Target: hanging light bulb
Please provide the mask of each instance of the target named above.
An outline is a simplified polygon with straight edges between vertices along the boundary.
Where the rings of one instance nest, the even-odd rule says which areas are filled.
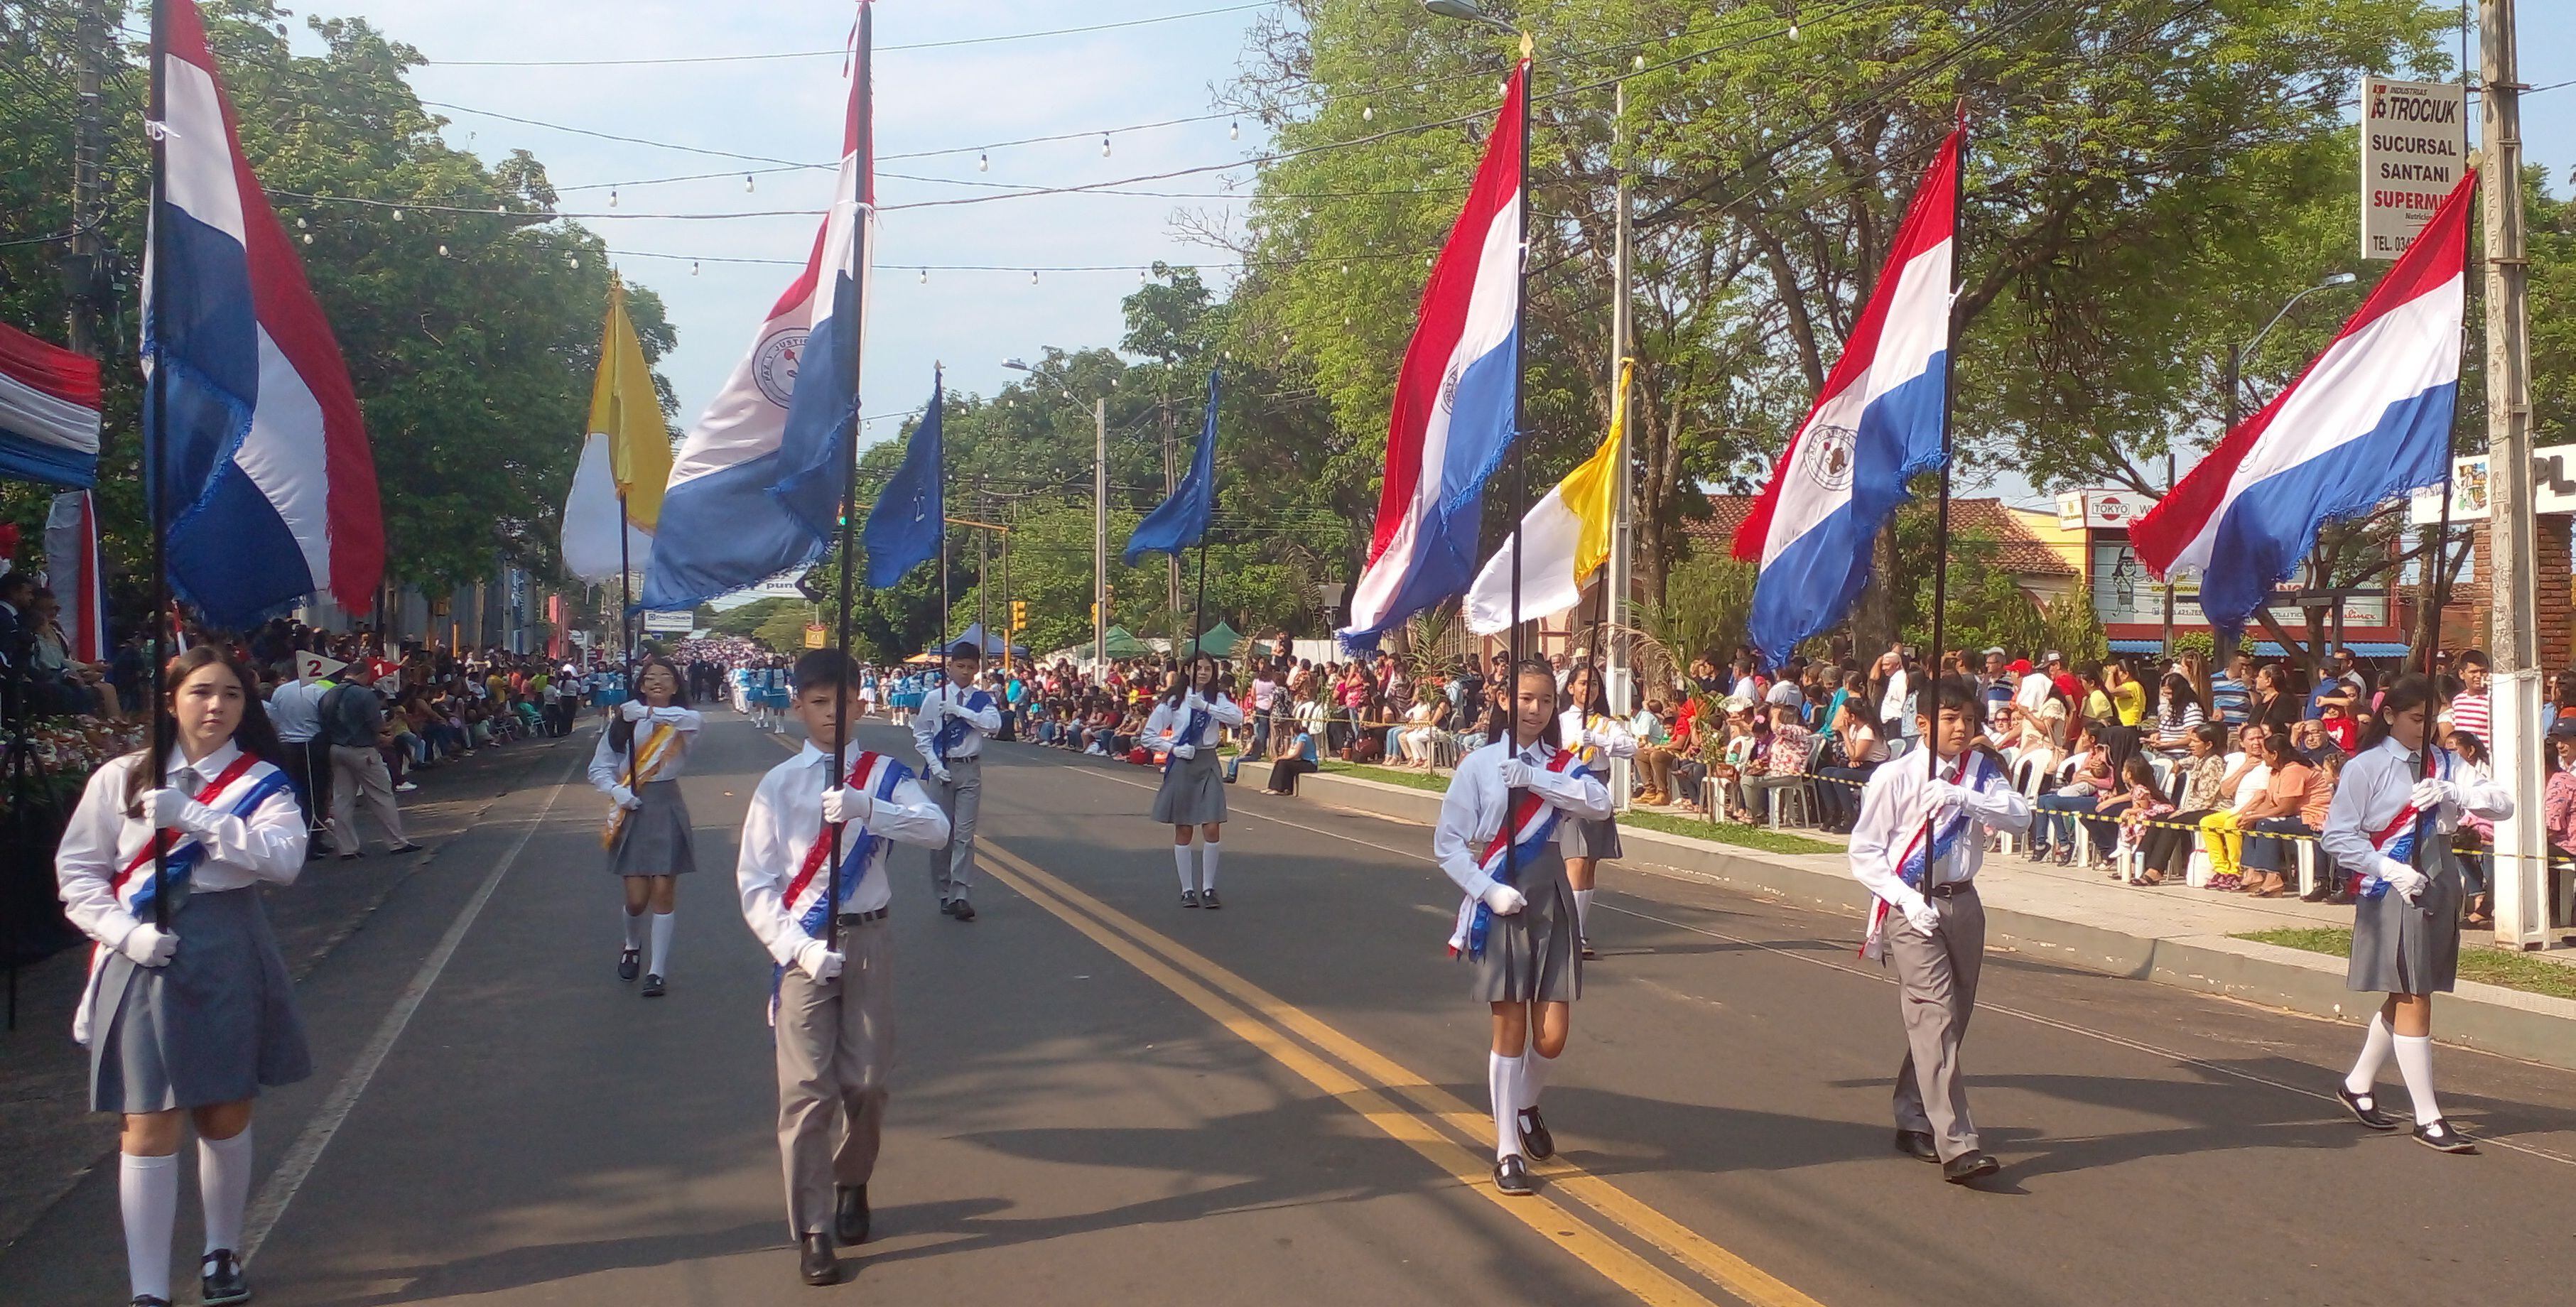
[[[580,260],[576,257],[567,255],[567,267],[576,271],[581,267]]]
[[[299,229],[306,229],[309,225],[305,217],[299,215],[296,220],[296,224]]]
[[[402,220],[402,210],[398,207],[391,210],[391,214],[392,220],[398,222]]]
[[[313,243],[313,237],[308,231],[301,236],[302,243],[309,246]]]
[[[618,207],[619,201],[618,191],[613,187],[611,193],[608,199],[608,204],[610,208],[614,208]]]
[[[1640,53],[1634,56],[1632,62],[1632,68],[1636,71],[1643,71],[1646,64],[1646,58],[1644,54]]]
[[[978,171],[983,172],[989,171],[989,151],[979,151]]]
[[[1787,29],[1787,34],[1790,40],[1795,41],[1799,40],[1799,26],[1793,21]]]
[[[1239,122],[1231,122],[1229,128],[1229,140],[1240,140],[1240,131]]]
[[[927,284],[927,269],[925,267],[920,270],[918,280],[920,284]]]
[[[1340,272],[1346,276],[1349,272],[1349,263],[1343,262],[1340,266]]]
[[[1362,112],[1362,117],[1364,122],[1373,121],[1373,106],[1368,106],[1364,105]]]
[[[1138,275],[1140,285],[1146,284],[1148,277],[1146,270],[1139,268]]]
[[[449,247],[443,243],[437,246],[437,252],[440,257],[444,258],[449,256]]]
[[[1109,157],[1112,152],[1110,139],[1108,135],[1104,132],[1101,143],[1101,153],[1103,157]]]
[[[746,193],[753,193],[756,188],[755,177],[751,174],[745,173],[745,189]]]
[[[691,275],[694,277],[700,275],[700,262],[693,259]]]
[[[1035,269],[1031,269],[1031,284],[1036,285],[1039,281],[1039,274]]]

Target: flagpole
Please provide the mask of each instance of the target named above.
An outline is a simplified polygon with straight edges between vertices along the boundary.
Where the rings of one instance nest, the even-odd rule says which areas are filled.
[[[836,644],[841,660],[834,704],[835,743],[832,752],[831,787],[844,786],[847,778],[849,674],[855,664],[849,655],[857,509],[859,406],[856,385],[863,346],[864,310],[850,333],[849,373],[854,385],[843,441],[843,479],[841,499]],[[871,64],[872,12],[867,0],[860,0],[856,25],[853,112],[857,119],[855,137],[859,157],[850,240],[854,306],[866,304],[866,224],[870,216],[873,157]],[[843,828],[837,823],[829,825],[830,854],[825,893],[827,951],[840,952],[840,910]]]
[[[157,355],[165,340],[158,323],[165,299],[160,282],[168,275],[165,203],[167,195],[166,123],[167,0],[153,0],[150,17],[149,54],[150,121],[164,130],[147,132],[150,144],[150,308],[145,329],[153,354],[147,385],[148,424],[142,462],[150,530],[153,642],[150,672],[150,767],[156,779],[162,771],[170,745],[165,699],[166,666],[177,629],[171,626],[172,641],[160,639],[157,628],[170,619],[166,526],[162,508],[163,474],[160,453],[167,443],[166,420],[167,366]],[[165,931],[169,925],[167,844],[157,829],[153,833],[153,925]]]
[[[1962,99],[1957,106],[1958,151],[1953,160],[1952,263],[1951,307],[1943,359],[1944,391],[1941,425],[1941,462],[1936,519],[1934,612],[1932,621],[1931,680],[1938,686],[1946,636],[1946,587],[1950,529],[1951,485],[1956,398],[1955,366],[1958,352],[1958,293],[1963,283],[1963,227],[1965,159],[1968,140],[1965,128],[1965,105]],[[1927,697],[1917,688],[1918,715],[1924,705],[1930,706],[1932,727],[1923,744],[1927,762],[1927,781],[1940,779],[1938,691]],[[1939,804],[1926,804],[1921,836],[1926,854],[1922,889],[1927,895],[1933,887],[1935,873],[1934,820]]]
[[[625,695],[629,701],[641,703],[641,698],[635,675],[634,638],[630,623],[635,622],[631,594],[631,562],[626,491],[621,487],[618,493],[621,597],[620,612],[621,638],[624,644]],[[627,787],[631,792],[639,777],[639,749],[631,731],[627,751]],[[621,412],[617,432],[611,436],[613,452],[615,442],[625,438],[623,416]],[[603,730],[614,730],[611,722]]]
[[[1519,242],[1516,267],[1514,412],[1511,442],[1513,485],[1511,541],[1510,638],[1512,670],[1506,685],[1506,756],[1517,759],[1521,751],[1517,738],[1517,692],[1524,652],[1522,622],[1523,522],[1527,509],[1525,403],[1528,335],[1527,312],[1531,235],[1529,224],[1532,93],[1534,86],[1534,37],[1525,30],[1519,31],[1523,83],[1520,119],[1518,196]],[[1523,796],[1519,789],[1506,792],[1501,831],[1506,849],[1505,884],[1517,882],[1517,834],[1513,819]]]

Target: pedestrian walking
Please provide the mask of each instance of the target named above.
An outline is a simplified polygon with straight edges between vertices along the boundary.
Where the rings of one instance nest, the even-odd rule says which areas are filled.
[[[373,687],[379,673],[375,664],[362,662],[348,668],[344,680],[324,695],[320,702],[321,732],[328,741],[332,765],[330,826],[337,855],[344,861],[362,857],[364,845],[356,817],[361,803],[383,828],[393,854],[409,853],[420,847],[406,839],[382,746],[389,739],[383,702]]]
[[[169,1307],[183,1114],[196,1131],[205,1238],[200,1267],[202,1302],[229,1305],[251,1296],[240,1258],[245,1204],[252,1175],[252,1107],[261,1089],[301,1082],[313,1069],[289,978],[255,886],[293,883],[304,864],[308,834],[251,672],[213,645],[198,645],[168,664],[162,734],[174,745],[156,768],[141,752],[113,760],[92,775],[56,850],[58,886],[69,919],[95,942],[89,975],[74,1021],[74,1038],[90,1049],[89,1099],[92,1110],[121,1114],[118,1191],[134,1307]],[[163,847],[166,870],[155,868],[154,845]]]
[[[832,761],[845,725],[857,725],[856,663],[839,650],[816,650],[797,660],[792,713],[808,731],[801,751],[764,774],[751,800],[742,831],[737,877],[744,917],[775,963],[772,1021],[779,1090],[778,1130],[791,1234],[799,1246],[799,1278],[815,1286],[838,1279],[834,1245],[860,1245],[870,1233],[869,1185],[880,1148],[893,1049],[889,858],[893,843],[931,848],[949,839],[951,824],[898,759],[862,750],[849,759],[846,785],[833,784]],[[841,860],[829,875],[821,874],[838,830]]]
[[[977,915],[968,898],[974,871],[974,839],[980,814],[982,745],[985,738],[1001,730],[1000,710],[992,694],[976,686],[981,652],[973,641],[958,641],[946,651],[943,680],[923,692],[911,730],[929,778],[926,788],[950,823],[946,844],[932,853],[931,877],[944,914],[964,923]]]
[[[619,877],[623,890],[623,943],[616,969],[622,982],[636,979],[649,910],[650,960],[643,963],[641,997],[658,998],[666,993],[670,944],[675,923],[677,877],[695,871],[693,825],[677,780],[686,767],[687,753],[702,725],[701,715],[689,706],[677,667],[660,655],[649,655],[638,666],[635,678],[637,697],[619,706],[603,731],[588,770],[589,781],[611,799],[612,808],[601,836],[610,873]]]
[[[1508,740],[1499,740],[1463,758],[1444,797],[1432,840],[1435,860],[1466,894],[1449,947],[1473,962],[1471,997],[1490,1006],[1489,1094],[1496,1135],[1495,1184],[1504,1195],[1534,1194],[1526,1162],[1553,1156],[1553,1141],[1538,1108],[1541,1090],[1570,1033],[1571,1004],[1581,995],[1581,961],[1574,905],[1557,839],[1560,820],[1598,820],[1610,814],[1609,791],[1561,742],[1556,680],[1548,664],[1528,660],[1515,670]]]
[[[1629,729],[1610,715],[1607,696],[1598,673],[1589,663],[1572,669],[1564,689],[1569,701],[1559,720],[1559,737],[1589,771],[1605,778],[1609,775],[1608,758],[1635,758],[1638,744]],[[1584,959],[1598,957],[1588,937],[1588,909],[1594,891],[1598,862],[1623,855],[1614,812],[1597,820],[1571,820],[1561,823],[1559,839],[1575,906],[1577,935]]]
[[[2434,746],[2429,772],[2424,755],[2438,695],[2428,678],[2409,674],[2388,689],[2355,757],[2345,764],[2328,812],[2320,844],[2345,873],[2360,878],[2346,989],[2387,995],[2371,1019],[2360,1055],[2337,1095],[2362,1126],[2379,1131],[2396,1131],[2402,1124],[2379,1110],[2373,1087],[2392,1054],[2415,1110],[2415,1140],[2441,1152],[2472,1153],[2476,1147],[2443,1117],[2435,1097],[2431,1061],[2432,995],[2455,990],[2464,882],[2452,838],[2464,815],[2502,821],[2515,813],[2510,793],[2447,750]]]
[[[1176,672],[1147,719],[1148,748],[1164,757],[1161,781],[1151,809],[1152,820],[1172,827],[1183,908],[1221,908],[1216,882],[1221,853],[1221,826],[1228,813],[1219,749],[1225,731],[1242,723],[1244,711],[1220,686],[1218,666],[1213,656],[1200,652],[1184,672]],[[1195,879],[1192,854],[1193,829],[1203,838]]]
[[[1897,1150],[1942,1166],[1946,1180],[1963,1184],[1996,1172],[2000,1164],[1981,1150],[1969,1110],[1961,1051],[1981,972],[1985,919],[1975,882],[1990,833],[2026,831],[2033,817],[2030,803],[2011,785],[2002,760],[1982,739],[1983,701],[1973,681],[1944,677],[1916,695],[1918,737],[1929,742],[1930,762],[1909,755],[1875,769],[1863,789],[1848,853],[1851,873],[1876,896],[1863,955],[1884,959],[1895,971],[1908,1050],[1893,1087]]]

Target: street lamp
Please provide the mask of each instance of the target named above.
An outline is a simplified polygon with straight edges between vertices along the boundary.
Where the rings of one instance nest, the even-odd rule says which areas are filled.
[[[1422,0],[1422,7],[1433,15],[1483,24],[1517,36],[1522,34],[1519,28],[1487,12],[1469,0]]]
[[[1095,398],[1093,405],[1095,429],[1095,501],[1094,674],[1105,681],[1107,663],[1105,637],[1108,607],[1106,572],[1107,534],[1106,430],[1104,398]],[[1068,399],[1076,399],[1060,379],[1021,359],[1009,358],[1002,361],[1004,368],[1025,372],[1054,386]]]

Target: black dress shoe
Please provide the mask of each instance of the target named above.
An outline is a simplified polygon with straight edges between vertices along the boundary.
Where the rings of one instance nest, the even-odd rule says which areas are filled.
[[[1517,1154],[1501,1159],[1494,1169],[1494,1178],[1499,1192],[1509,1196],[1529,1196],[1536,1192],[1522,1157]]]
[[[168,1299],[150,1295],[135,1295],[128,1307],[173,1307]]]
[[[1555,1154],[1552,1137],[1537,1107],[1517,1111],[1517,1122],[1526,1157],[1544,1161]]]
[[[1598,960],[1599,954],[1586,937],[1581,939],[1579,943],[1579,952],[1582,960]]]
[[[2448,1153],[2470,1154],[2478,1151],[2474,1143],[2451,1127],[2446,1118],[2438,1118],[2432,1122],[2416,1126],[2412,1134],[2416,1141],[2428,1147]]]
[[[976,913],[970,902],[963,898],[953,899],[950,914],[958,922],[970,922],[975,919]]]
[[[1186,909],[1195,909],[1201,906],[1198,892],[1194,889],[1184,889],[1181,893],[1181,906]]]
[[[421,851],[424,846],[417,843],[408,841],[389,850],[389,854],[396,855],[411,853]]]
[[[2337,1097],[2360,1124],[2375,1131],[2392,1132],[2401,1128],[2400,1122],[2378,1110],[2374,1094],[2367,1092],[2355,1094],[2344,1085],[2339,1084],[2335,1087]]]
[[[636,979],[640,970],[640,954],[638,950],[629,948],[621,950],[617,967],[617,973],[620,980],[630,982]]]
[[[220,1249],[204,1255],[201,1261],[201,1301],[211,1307],[223,1304],[237,1304],[249,1301],[252,1295],[241,1265],[231,1249]]]
[[[1200,899],[1200,906],[1209,910],[1216,910],[1221,908],[1221,903],[1216,892],[1212,887],[1201,892]]]
[[[1927,1162],[1938,1163],[1940,1159],[1934,1137],[1928,1132],[1901,1129],[1895,1132],[1894,1145],[1897,1151]]]
[[[663,977],[655,974],[646,976],[640,992],[642,997],[649,998],[663,997],[666,991]]]
[[[1980,1178],[1995,1174],[2001,1169],[1998,1161],[1978,1150],[1971,1150],[1943,1163],[1944,1178],[1950,1183],[1964,1185]]]
[[[839,1279],[839,1269],[830,1234],[821,1232],[803,1234],[800,1239],[799,1275],[802,1282],[810,1286],[829,1286]]]
[[[867,1197],[867,1185],[861,1184],[853,1186],[836,1186],[836,1207],[834,1237],[843,1246],[854,1246],[864,1243],[870,1234],[871,1212]]]

